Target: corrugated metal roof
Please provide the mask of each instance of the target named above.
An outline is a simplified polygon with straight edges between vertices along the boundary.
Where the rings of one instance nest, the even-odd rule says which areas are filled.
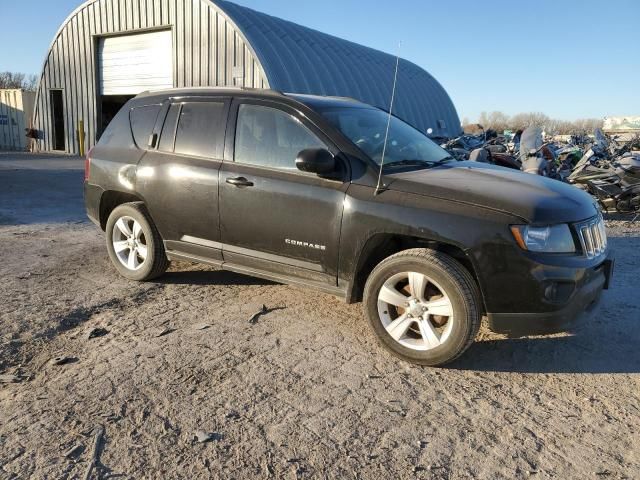
[[[212,2],[224,11],[242,32],[255,52],[265,72],[270,88],[291,93],[303,93],[352,97],[384,109],[389,108],[396,59],[391,55],[222,0],[216,0]],[[398,86],[394,114],[423,131],[432,128],[435,135],[452,136],[461,133],[460,121],[453,103],[444,89],[427,71],[408,61],[400,60]]]

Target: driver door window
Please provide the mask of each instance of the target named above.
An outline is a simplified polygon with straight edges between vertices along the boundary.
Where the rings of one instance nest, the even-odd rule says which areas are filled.
[[[264,106],[249,104],[241,104],[239,108],[236,132],[235,155],[235,162],[239,163],[262,166],[269,168],[297,171],[295,164],[296,157],[301,150],[312,148],[327,148],[324,144],[296,118],[280,110]]]

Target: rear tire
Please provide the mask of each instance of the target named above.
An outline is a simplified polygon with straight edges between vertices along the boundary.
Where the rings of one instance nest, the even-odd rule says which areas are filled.
[[[429,249],[411,249],[396,254],[382,261],[371,273],[366,283],[364,293],[364,307],[369,321],[381,344],[392,353],[405,361],[430,366],[442,366],[458,358],[473,342],[481,325],[480,295],[474,279],[461,264],[448,255]]]
[[[108,218],[106,229],[106,240],[109,257],[119,273],[127,279],[137,281],[145,281],[154,279],[165,273],[170,264],[165,251],[162,239],[151,219],[143,203],[136,202],[124,204],[115,208]]]

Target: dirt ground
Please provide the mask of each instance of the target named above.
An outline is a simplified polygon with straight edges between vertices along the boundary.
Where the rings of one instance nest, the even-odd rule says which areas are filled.
[[[189,264],[173,264],[170,273],[153,283],[137,284],[121,279],[109,263],[102,233],[85,220],[81,198],[82,160],[0,153],[0,479],[83,478],[95,452],[97,466],[90,478],[156,479],[161,478],[434,478],[441,479],[581,478],[640,478],[640,297],[638,289],[640,258],[640,225],[620,220],[607,222],[617,261],[614,285],[592,313],[582,318],[573,332],[554,336],[507,339],[484,330],[465,356],[445,370],[417,367],[398,361],[377,345],[358,305],[347,306],[331,296]],[[248,320],[264,304],[271,310],[252,323]],[[198,430],[210,440],[204,444],[195,440]]]

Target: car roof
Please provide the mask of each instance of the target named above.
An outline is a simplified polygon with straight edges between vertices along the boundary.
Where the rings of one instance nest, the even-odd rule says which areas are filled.
[[[319,108],[342,107],[371,107],[371,106],[352,98],[345,97],[325,96],[301,94],[287,94],[285,95],[296,100],[314,109]]]
[[[147,91],[140,93],[137,98],[153,97],[160,96],[168,97],[183,96],[192,96],[206,94],[222,94],[226,95],[233,94],[253,94],[267,96],[282,96],[282,93],[274,90],[266,89],[261,89],[234,87],[185,87],[183,88],[173,88],[157,90]]]
[[[341,107],[351,106],[368,107],[369,105],[352,98],[303,94],[287,93],[280,92],[275,90],[233,87],[190,87],[186,88],[176,88],[153,91],[146,91],[136,96],[136,99],[164,98],[171,97],[209,95],[255,96],[261,98],[288,98],[298,102],[304,104],[313,109],[321,107]]]

